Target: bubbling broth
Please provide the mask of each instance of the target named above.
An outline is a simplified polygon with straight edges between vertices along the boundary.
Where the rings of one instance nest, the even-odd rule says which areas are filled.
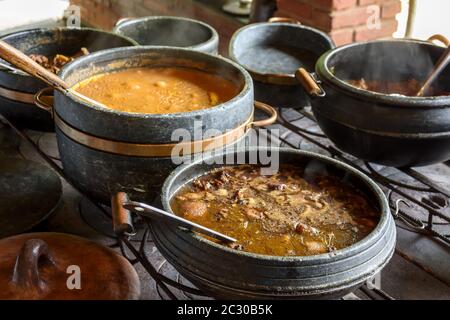
[[[76,91],[103,104],[109,108],[125,112],[151,114],[165,114],[187,112],[210,108],[229,100],[238,94],[239,88],[229,80],[216,75],[193,69],[177,67],[159,67],[157,68],[132,68],[120,71],[93,76],[77,84],[73,87]]]
[[[359,241],[370,233],[379,221],[379,211],[371,205],[365,195],[350,185],[333,176],[318,174],[305,180],[305,168],[283,164],[277,174],[269,176],[260,175],[260,167],[255,165],[244,165],[217,169],[194,180],[177,192],[171,200],[171,207],[174,213],[187,219],[235,238],[237,242],[230,245],[233,249],[260,254],[282,256],[306,256],[324,253],[347,247]]]

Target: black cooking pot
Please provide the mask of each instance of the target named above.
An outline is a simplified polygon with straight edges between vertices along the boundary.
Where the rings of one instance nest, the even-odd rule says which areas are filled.
[[[418,97],[411,97],[396,95],[389,95],[360,89],[344,82],[349,79],[356,80],[363,78],[367,81],[402,82],[414,79],[423,82],[429,74],[445,48],[427,42],[414,40],[382,40],[348,45],[329,51],[320,58],[316,66],[316,75],[303,75],[312,86],[305,86],[312,96],[312,109],[321,129],[340,149],[362,159],[372,162],[395,167],[428,165],[445,161],[450,158],[450,96]],[[450,93],[450,65],[443,72],[433,85],[437,91]]]
[[[155,243],[162,255],[186,278],[205,292],[217,298],[230,299],[283,299],[306,298],[333,298],[340,297],[353,290],[382,269],[392,256],[395,246],[396,229],[387,200],[382,191],[370,178],[346,164],[318,154],[290,149],[274,149],[254,148],[247,150],[241,150],[236,153],[245,153],[245,158],[240,155],[237,159],[248,159],[251,152],[260,161],[258,156],[264,156],[268,150],[279,153],[279,163],[310,166],[316,170],[320,168],[319,174],[333,175],[352,185],[367,196],[378,209],[380,213],[380,220],[374,230],[366,237],[352,246],[333,252],[312,256],[284,257],[255,254],[234,250],[208,240],[194,233],[183,230],[162,220],[152,220],[151,227]],[[161,201],[165,210],[171,212],[170,200],[178,190],[193,179],[223,165],[234,151],[230,151],[221,155],[217,155],[177,168],[167,179],[162,187]]]
[[[87,78],[100,74],[135,67],[151,67],[164,66],[192,68],[215,74],[219,74],[235,84],[241,90],[234,98],[211,108],[192,112],[169,114],[148,114],[128,113],[94,105],[78,98],[69,92],[54,91],[54,116],[59,150],[65,175],[77,187],[103,203],[109,203],[111,194],[121,191],[125,191],[138,199],[150,201],[159,194],[161,185],[165,178],[179,163],[174,162],[171,156],[175,142],[172,137],[176,129],[197,143],[201,143],[200,149],[190,144],[190,149],[182,156],[189,157],[204,150],[204,146],[219,149],[234,143],[244,136],[252,125],[268,124],[266,122],[253,122],[253,113],[254,105],[252,80],[246,71],[236,64],[222,57],[186,49],[167,47],[129,47],[101,51],[78,59],[62,69],[59,76],[71,86]],[[206,140],[202,136],[212,129],[217,131],[215,142]],[[267,107],[272,113],[272,120],[276,118],[276,111]],[[38,100],[42,91],[36,96]]]
[[[126,36],[133,39],[141,45],[164,46],[169,46],[187,48],[198,51],[216,54],[218,54],[219,36],[216,30],[206,23],[192,19],[182,17],[162,16],[149,16],[151,17],[133,18],[125,18],[118,21],[113,31],[118,34]]]
[[[93,52],[109,48],[133,46],[137,43],[128,38],[108,32],[93,29],[83,28],[51,28],[49,29],[35,29],[17,32],[2,37],[1,39],[28,55],[29,54],[40,54],[51,57],[57,54],[61,54],[69,56],[78,52],[82,46],[87,48],[89,52]],[[54,131],[54,125],[51,117],[48,113],[34,106],[34,94],[41,89],[47,86],[45,83],[24,73],[19,70],[15,71],[11,71],[0,66],[0,112],[11,121],[26,128],[47,131]],[[7,63],[2,61],[2,65]]]
[[[257,23],[246,26],[236,31],[229,43],[229,56],[244,67],[251,74],[254,81],[255,93],[255,99],[279,107],[303,107],[310,104],[310,100],[301,87],[295,76],[295,72],[299,67],[313,68],[318,58],[330,49],[336,47],[328,35],[319,30],[302,25],[298,22],[283,18],[275,18],[274,22]],[[278,21],[291,21],[289,22],[276,22]]]

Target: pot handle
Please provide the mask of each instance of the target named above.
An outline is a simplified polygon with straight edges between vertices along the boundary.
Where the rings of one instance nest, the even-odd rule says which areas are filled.
[[[450,41],[444,36],[440,34],[435,34],[428,38],[427,41],[431,42],[438,41],[442,43],[447,47],[450,46]]]
[[[277,119],[278,115],[276,109],[273,107],[267,104],[257,101],[254,102],[254,107],[262,111],[268,115],[270,115],[270,117],[266,119],[252,122],[251,125],[255,127],[260,127],[270,125],[274,123]]]
[[[55,266],[55,262],[49,252],[48,246],[46,242],[40,239],[28,239],[23,245],[20,251],[15,264],[12,279],[12,283],[16,289],[28,296],[38,297],[49,290],[48,285],[40,278],[39,269],[43,264],[47,264]]]
[[[314,97],[324,97],[326,94],[324,90],[320,84],[320,81],[317,80],[313,74],[309,73],[306,69],[302,68],[300,68],[296,71],[295,76],[296,78],[307,92],[309,96]]]
[[[47,87],[38,91],[34,96],[34,101],[36,106],[48,112],[53,115],[53,90],[55,90],[51,87]],[[47,99],[44,98],[46,97]]]
[[[268,21],[268,22],[273,23],[280,22],[285,23],[289,23],[301,25],[302,23],[299,21],[295,19],[287,17],[271,17]]]
[[[121,18],[116,21],[115,26],[116,27],[127,21],[134,19],[134,17],[123,17],[125,18]]]
[[[130,211],[124,208],[125,203],[129,202],[129,196],[124,192],[116,192],[111,198],[111,204],[113,223],[114,232],[118,235],[123,235],[130,236],[136,233],[133,225]]]

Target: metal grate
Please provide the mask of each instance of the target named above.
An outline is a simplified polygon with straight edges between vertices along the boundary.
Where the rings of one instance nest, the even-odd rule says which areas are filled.
[[[394,214],[412,231],[426,234],[440,240],[450,247],[450,176],[446,176],[450,167],[448,163],[440,164],[441,168],[433,169],[434,179],[418,170],[411,168],[395,168],[378,166],[362,161],[335,148],[329,140],[321,132],[309,108],[299,110],[293,109],[280,109],[278,124],[287,129],[286,133],[278,138],[287,146],[299,149],[302,142],[306,142],[313,146],[314,151],[326,154],[350,165],[363,172],[377,182],[386,193],[392,210],[395,210]],[[288,135],[297,135],[300,139],[290,140]],[[403,201],[403,209],[397,209]],[[444,176],[439,175],[440,169],[444,172]],[[299,121],[303,126],[296,125]],[[436,180],[442,177],[442,181]]]
[[[269,128],[282,129],[282,134],[277,137],[282,146],[313,151],[324,154],[345,162],[368,175],[379,184],[386,193],[394,213],[403,222],[397,226],[411,231],[435,238],[450,246],[450,214],[448,213],[450,200],[450,187],[445,185],[448,181],[441,182],[415,169],[409,168],[398,169],[378,166],[362,161],[335,148],[332,144],[320,130],[310,110],[306,109],[279,109],[279,120]],[[191,285],[177,272],[175,277],[166,275],[165,269],[171,268],[170,264],[162,258],[156,267],[146,253],[153,244],[151,238],[149,226],[145,225],[141,236],[117,235],[117,243],[123,255],[133,264],[140,263],[146,271],[156,281],[156,288],[161,299],[209,299],[205,294]],[[70,184],[63,171],[57,163],[57,157],[52,157],[44,153],[40,147],[38,140],[36,144],[27,134],[8,121],[13,130],[32,145],[39,155],[64,179]],[[366,284],[352,294],[343,299],[394,299],[390,295],[379,288]],[[97,203],[87,194],[79,192],[87,199],[110,220],[112,225],[112,220],[108,210]],[[440,165],[444,170],[450,170],[449,163]],[[404,209],[398,209],[400,205]]]

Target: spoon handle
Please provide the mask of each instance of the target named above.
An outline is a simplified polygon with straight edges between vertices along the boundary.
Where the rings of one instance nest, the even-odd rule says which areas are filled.
[[[447,65],[449,64],[450,60],[450,46],[449,46],[440,57],[433,70],[430,74],[425,82],[416,95],[416,96],[421,97],[425,95],[429,89],[431,85]]]
[[[42,80],[54,88],[59,89],[68,89],[69,85],[56,75],[48,70],[41,66],[23,53],[0,39],[0,57],[14,66],[23,71]]]
[[[196,231],[203,234],[225,242],[236,242],[237,240],[213,230],[205,227],[170,213],[155,207],[143,203],[131,201],[122,205],[126,209],[151,218],[156,218],[164,221],[170,223],[175,224],[181,227],[185,228],[189,230]]]

